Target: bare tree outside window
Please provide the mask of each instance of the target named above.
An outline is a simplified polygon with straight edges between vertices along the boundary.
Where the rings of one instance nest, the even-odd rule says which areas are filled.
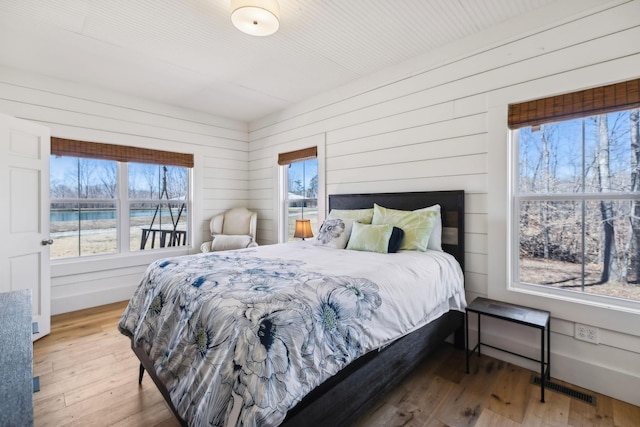
[[[519,163],[517,181],[516,207],[519,220],[517,232],[519,237],[518,282],[640,301],[640,168],[640,148],[638,124],[638,109],[518,129],[516,137]]]
[[[637,281],[640,277],[640,200],[634,198],[631,202],[629,221],[629,225],[631,232],[625,246],[628,257],[625,264],[630,266],[632,270],[631,274],[635,275]],[[631,177],[630,192],[634,194],[640,194],[640,109],[635,109],[630,112],[629,123],[630,127],[631,163]]]

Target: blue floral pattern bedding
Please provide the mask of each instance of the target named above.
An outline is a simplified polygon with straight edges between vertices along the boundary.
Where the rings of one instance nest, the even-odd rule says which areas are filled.
[[[168,390],[174,406],[189,425],[234,425],[247,426],[280,424],[289,409],[313,389],[359,356],[371,350],[374,319],[386,303],[378,285],[368,278],[314,271],[307,260],[260,255],[256,249],[171,258],[155,262],[149,267],[118,324],[120,331],[133,339],[135,346],[143,349],[154,363],[155,371]],[[338,251],[334,249],[320,248],[315,250]]]

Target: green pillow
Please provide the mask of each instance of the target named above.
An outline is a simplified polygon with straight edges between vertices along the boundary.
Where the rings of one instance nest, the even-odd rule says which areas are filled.
[[[346,248],[352,250],[386,253],[388,252],[388,247],[393,228],[393,226],[388,224],[378,225],[371,225],[354,222],[349,241]]]
[[[334,218],[351,219],[358,222],[365,224],[371,224],[373,215],[373,208],[369,208],[367,209],[341,210],[336,209],[332,209],[329,214],[329,216]]]
[[[437,212],[433,211],[407,211],[391,209],[374,204],[374,213],[372,221],[373,225],[388,224],[400,228],[404,231],[404,238],[400,246],[400,250],[411,250],[426,251],[429,239],[435,224],[437,217]]]

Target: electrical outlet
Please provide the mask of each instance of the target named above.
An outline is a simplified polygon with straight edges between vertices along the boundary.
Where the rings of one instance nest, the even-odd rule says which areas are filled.
[[[576,323],[575,326],[575,335],[574,335],[576,339],[588,342],[595,344],[599,344],[599,332],[598,328],[593,326],[580,324]]]

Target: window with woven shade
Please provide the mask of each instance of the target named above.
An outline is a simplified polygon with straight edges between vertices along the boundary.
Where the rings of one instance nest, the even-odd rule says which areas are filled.
[[[295,240],[296,221],[301,219],[310,220],[311,228],[314,234],[317,234],[318,226],[318,171],[317,146],[297,150],[278,154],[278,163],[282,169],[283,205],[283,216],[282,223],[284,228],[281,232],[283,241],[291,241]]]
[[[514,283],[549,293],[605,302],[613,298],[621,305],[640,306],[640,79],[628,81],[556,96],[509,105],[508,125],[512,132],[513,155],[512,195],[514,250]]]
[[[50,230],[54,244],[51,249],[51,258],[56,259],[125,253],[187,245],[187,232],[189,220],[189,176],[193,163],[193,155],[103,143],[74,140],[51,137],[50,184],[51,203],[50,208]]]

